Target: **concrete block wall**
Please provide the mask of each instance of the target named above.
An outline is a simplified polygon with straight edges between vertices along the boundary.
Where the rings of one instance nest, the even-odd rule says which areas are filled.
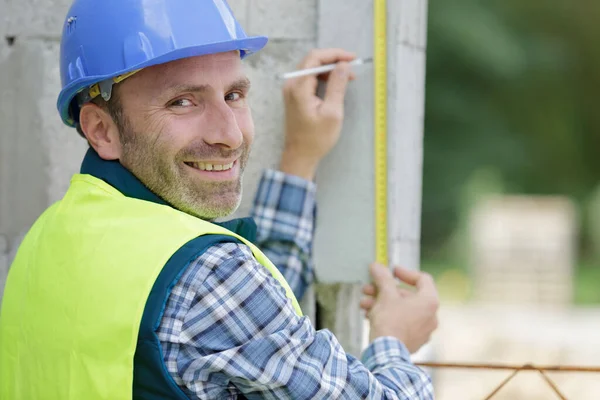
[[[57,114],[55,105],[60,86],[59,63],[59,44],[62,22],[70,3],[66,1],[33,0],[29,1],[0,0],[0,88],[0,187],[0,235],[6,243],[4,259],[6,264],[10,262],[23,234],[47,206],[61,198],[67,187],[71,175],[77,171],[87,145],[73,130],[64,126]],[[0,269],[0,285],[2,287],[7,268]]]

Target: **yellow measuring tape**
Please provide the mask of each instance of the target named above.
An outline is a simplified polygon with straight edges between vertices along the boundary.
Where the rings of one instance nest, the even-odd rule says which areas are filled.
[[[387,190],[387,9],[386,0],[374,0],[374,67],[375,107],[374,112],[375,132],[375,221],[376,261],[385,265],[388,264]]]

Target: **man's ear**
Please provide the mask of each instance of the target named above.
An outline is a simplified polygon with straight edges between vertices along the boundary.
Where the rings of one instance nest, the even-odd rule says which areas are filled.
[[[122,149],[122,145],[120,141],[119,131],[117,126],[107,111],[93,102],[85,104],[81,107],[79,121],[81,128],[90,144],[96,151],[101,158],[107,160],[116,160],[121,157]]]

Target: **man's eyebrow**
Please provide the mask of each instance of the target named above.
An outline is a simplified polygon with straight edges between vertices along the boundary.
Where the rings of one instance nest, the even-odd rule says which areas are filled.
[[[208,91],[211,86],[207,84],[203,85],[183,84],[177,84],[166,89],[165,92],[168,96],[173,96],[178,94],[187,92],[196,93],[200,93]]]
[[[248,90],[250,89],[251,85],[251,83],[248,77],[242,77],[234,81],[229,85],[229,89]]]
[[[169,96],[174,96],[181,93],[202,93],[210,90],[211,86],[210,84],[197,85],[191,84],[177,84],[166,89],[165,94]],[[234,89],[247,91],[251,88],[251,83],[248,77],[242,77],[234,81],[227,86],[227,91]]]

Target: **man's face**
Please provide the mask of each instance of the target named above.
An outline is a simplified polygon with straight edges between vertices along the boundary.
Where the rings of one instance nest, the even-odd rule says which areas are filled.
[[[124,116],[121,128],[122,154],[120,162],[145,184],[149,189],[179,210],[206,219],[213,219],[231,214],[238,206],[241,199],[241,185],[242,173],[247,162],[254,134],[254,126],[247,100],[249,82],[243,71],[238,52],[230,52],[184,59],[145,69],[124,81],[119,88],[119,97]]]

